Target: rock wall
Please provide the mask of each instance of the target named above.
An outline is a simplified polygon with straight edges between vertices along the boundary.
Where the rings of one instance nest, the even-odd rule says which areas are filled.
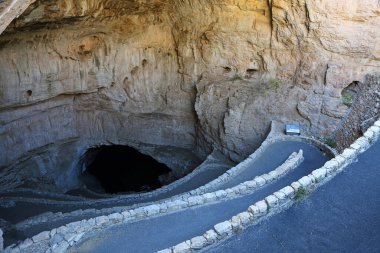
[[[347,115],[334,133],[333,135],[338,147],[339,151],[349,147],[353,141],[363,135],[369,127],[373,125],[376,120],[380,118],[380,75],[367,75],[366,79],[364,83],[360,84],[359,89],[359,93],[356,98],[349,113]]]
[[[282,122],[298,121],[302,124],[304,132],[316,136],[330,135],[349,109],[342,101],[342,90],[354,81],[364,81],[364,75],[380,70],[380,4],[377,0],[349,1],[274,0],[270,1],[217,0],[111,1],[38,0],[30,5],[22,15],[11,23],[0,37],[0,185],[10,181],[17,185],[28,175],[53,179],[66,189],[68,179],[78,174],[77,161],[86,149],[95,145],[128,144],[185,173],[215,147],[234,160],[240,160],[259,146],[269,128],[271,120]]]
[[[348,3],[341,1],[275,1],[183,1],[183,3],[173,6],[172,17],[178,42],[180,65],[188,84],[196,83],[197,92],[196,110],[200,125],[200,132],[205,139],[222,149],[234,159],[238,160],[250,150],[257,148],[268,128],[270,120],[276,120],[282,122],[297,121],[303,125],[304,131],[317,136],[329,135],[348,111],[348,107],[342,103],[342,90],[354,81],[364,81],[364,74],[379,70],[379,32],[376,28],[379,24],[379,2],[369,1],[362,5],[352,1]],[[364,34],[359,39],[356,34]]]
[[[199,154],[194,154],[195,138],[194,112],[191,101],[195,94],[181,90],[181,76],[178,71],[175,49],[170,29],[160,21],[156,24],[145,23],[144,18],[130,17],[122,22],[131,22],[131,24],[120,24],[120,21],[111,21],[106,24],[98,23],[94,31],[92,23],[81,27],[65,23],[61,29],[34,28],[30,31],[21,33],[9,32],[1,37],[0,81],[1,89],[1,120],[0,143],[1,155],[0,164],[7,173],[2,178],[0,183],[10,182],[28,176],[53,178],[61,187],[68,188],[78,182],[67,180],[81,173],[76,168],[81,155],[90,147],[100,145],[120,144],[133,146],[167,164],[180,176],[189,172],[199,164]],[[117,27],[124,29],[121,33],[116,32]],[[109,31],[110,25],[115,30]]]

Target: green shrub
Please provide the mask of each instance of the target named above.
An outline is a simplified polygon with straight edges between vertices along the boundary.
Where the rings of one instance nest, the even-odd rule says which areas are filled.
[[[266,97],[268,97],[269,94],[268,89],[262,86],[261,88],[260,86],[259,93],[260,95]]]
[[[275,90],[277,92],[281,89],[282,83],[280,79],[276,78],[271,78],[269,81],[269,85],[271,89]]]
[[[309,193],[305,188],[301,187],[297,190],[297,191],[295,195],[295,199],[298,200],[302,199],[308,195]]]
[[[323,139],[323,141],[324,143],[332,148],[336,148],[337,147],[337,143],[331,138],[327,137]]]
[[[238,227],[234,227],[233,230],[235,233],[241,233],[243,231],[243,227],[241,226],[236,226]]]
[[[347,93],[342,96],[342,100],[343,104],[349,107],[352,106],[352,105],[354,101],[354,96],[351,94]]]
[[[231,79],[229,80],[233,82],[239,80],[243,80],[243,79],[240,75],[236,73],[233,77],[229,78]]]

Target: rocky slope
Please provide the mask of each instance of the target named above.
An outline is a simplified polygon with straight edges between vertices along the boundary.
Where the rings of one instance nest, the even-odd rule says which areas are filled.
[[[221,150],[233,160],[239,160],[256,148],[265,135],[271,120],[283,122],[300,121],[306,133],[317,136],[330,135],[350,108],[343,104],[342,91],[353,82],[363,82],[366,74],[380,71],[380,3],[376,0],[353,1],[271,0],[160,0],[97,1],[93,0],[38,0],[29,6],[21,16],[11,22],[0,38],[0,185],[18,185],[26,178],[43,178],[52,181],[63,189],[68,189],[79,183],[74,180],[81,170],[78,165],[82,156],[89,147],[101,145],[120,144],[133,146],[167,164],[180,176],[189,171],[214,148]],[[0,18],[9,21],[18,15],[3,5],[13,1],[0,3],[9,15]]]

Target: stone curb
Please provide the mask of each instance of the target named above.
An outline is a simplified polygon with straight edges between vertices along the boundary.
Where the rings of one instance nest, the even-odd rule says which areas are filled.
[[[180,252],[182,253],[199,251],[228,237],[235,233],[240,232],[247,226],[256,224],[263,219],[288,208],[301,198],[305,191],[310,192],[321,186],[330,180],[342,171],[347,166],[352,163],[357,159],[358,155],[362,153],[372,146],[378,139],[380,135],[380,119],[364,133],[363,137],[358,138],[350,147],[345,149],[341,154],[327,162],[320,168],[313,171],[308,175],[272,194],[250,206],[247,210],[234,216],[229,220],[219,223],[202,235],[193,238],[183,243],[178,244],[172,247],[157,252],[160,253],[175,253]]]
[[[208,155],[206,159],[199,165],[190,173],[179,179],[167,185],[165,185],[160,188],[153,191],[149,192],[130,194],[126,196],[121,196],[113,197],[109,197],[113,195],[107,194],[101,194],[93,193],[100,197],[107,197],[111,200],[109,201],[116,200],[122,200],[135,199],[150,198],[158,196],[158,195],[166,193],[174,189],[175,189],[182,184],[187,182],[191,180],[196,176],[199,174],[208,170],[207,167],[200,167],[203,165],[210,159],[212,159],[214,151],[212,153]]]
[[[99,216],[104,218],[112,216],[119,215],[119,219],[111,219],[103,222],[100,227],[98,224],[92,225],[92,220],[96,218],[70,223],[66,225],[82,223],[83,229],[78,229],[86,232],[119,223],[132,221],[150,217],[154,215],[162,215],[171,212],[175,212],[183,209],[217,201],[234,198],[238,196],[249,194],[268,183],[284,175],[288,172],[297,167],[303,160],[302,149],[300,152],[292,154],[282,165],[267,174],[255,177],[253,180],[247,181],[236,186],[225,190],[220,190],[213,192],[207,192],[212,188],[218,185],[225,180],[218,181],[220,177],[210,182],[208,187],[204,186],[200,187],[192,192],[184,193],[184,194],[172,197],[163,201],[144,203],[141,207],[137,204],[132,206],[133,209],[123,211],[126,207],[109,208],[111,214]],[[221,176],[224,179],[234,176],[246,169],[248,164],[252,162],[264,152],[268,146],[276,142],[289,140],[292,141],[305,141],[326,150],[334,155],[334,151],[328,148],[322,143],[317,140],[305,137],[283,136],[279,137],[271,131],[267,138],[255,152],[242,162],[229,170]],[[26,239],[18,245],[11,245],[6,248],[13,251],[11,252],[16,252],[25,246],[29,247],[30,240]],[[90,209],[88,210],[77,210],[67,215],[76,215],[83,214],[87,211],[89,211],[101,214],[101,210]],[[61,250],[65,245],[69,247],[78,241],[71,241],[63,240],[64,242],[59,247]],[[161,207],[159,212],[150,210],[154,205]],[[49,245],[53,252],[57,252],[53,250],[57,245]],[[89,222],[89,227],[84,223],[87,221]],[[274,125],[272,121],[272,130]],[[121,215],[124,219],[120,219]],[[41,242],[47,241],[43,239]],[[31,243],[39,243],[33,241]],[[66,215],[60,214],[66,217]]]
[[[193,195],[198,195],[214,189],[222,183],[224,183],[239,174],[247,168],[251,162],[253,162],[272,144],[281,141],[299,141],[301,140],[305,142],[316,146],[322,149],[330,155],[334,156],[337,154],[335,150],[325,145],[319,141],[312,138],[301,136],[290,136],[284,135],[279,137],[274,131],[277,127],[274,125],[277,123],[272,121],[271,130],[266,139],[254,153],[237,165],[229,170],[225,173],[214,180],[202,186],[187,193]]]
[[[119,211],[127,207],[107,208],[112,213],[108,215],[101,215],[101,212],[94,209],[84,210],[78,210],[64,215],[79,215],[89,211],[97,213],[102,216],[67,224],[66,226],[73,224],[79,224],[83,227],[80,231],[86,232],[123,222],[129,222],[158,215],[162,215],[171,212],[175,212],[187,208],[208,203],[229,199],[248,194],[279,178],[298,166],[303,160],[303,153],[301,149],[300,152],[291,154],[285,162],[277,168],[267,174],[255,177],[253,180],[247,181],[229,189],[212,192],[207,192],[231,177],[235,176],[247,168],[248,164],[252,162],[264,152],[268,146],[276,142],[286,140],[299,141],[301,140],[315,145],[326,150],[326,146],[318,141],[310,138],[302,137],[285,136],[279,137],[271,131],[268,135],[268,137],[256,151],[245,160],[205,186],[200,187],[190,192],[175,196],[165,200],[141,204],[132,205],[132,209]],[[34,241],[27,239],[17,245],[11,245],[6,249],[10,252],[16,252],[27,247],[31,246],[30,242],[37,243],[47,241],[47,239],[39,241],[37,240],[44,237],[38,234]],[[65,245],[69,247],[78,241],[73,241],[74,236],[71,241],[64,240],[58,249],[62,249]],[[98,223],[93,224],[92,220],[99,218],[102,217],[103,222],[99,225]],[[107,217],[112,217],[119,214],[118,220],[113,218],[107,220]],[[49,245],[52,250],[59,246],[55,245]],[[67,232],[73,234],[77,232],[69,230]],[[61,226],[61,231],[66,231],[63,226]],[[327,151],[333,154],[334,152],[329,149]],[[159,206],[159,213],[157,208],[151,206]],[[122,215],[124,219],[119,219]],[[58,235],[55,239],[57,242]],[[272,129],[274,123],[272,121]],[[45,233],[46,231],[40,233]]]
[[[178,198],[182,199],[187,197],[190,195],[200,195],[209,192],[227,181],[233,176],[238,174],[249,166],[248,164],[255,161],[270,145],[279,141],[302,141],[316,146],[328,153],[335,156],[336,152],[319,141],[311,138],[300,136],[288,136],[284,135],[278,131],[279,127],[277,122],[273,121],[271,123],[271,129],[266,139],[257,150],[246,159],[239,164],[227,171],[221,176],[223,178],[217,178],[205,185],[186,193],[177,195],[168,199]],[[163,200],[151,201],[143,203],[99,209],[100,210],[92,209],[80,209],[67,213],[49,213],[27,219],[17,224],[16,227],[20,230],[25,229],[36,224],[47,222],[54,220],[59,220],[66,219],[80,215],[96,216],[105,215],[116,212],[120,212],[129,209],[133,209],[144,206],[155,204],[159,204],[167,199]],[[113,201],[117,201],[134,197],[130,196],[126,198],[119,197],[111,200]],[[167,190],[177,187],[176,183],[167,186]],[[150,197],[161,193],[156,192],[148,193]],[[193,178],[192,177],[189,173],[189,178]],[[72,204],[72,202],[68,202],[68,204]],[[62,204],[61,200],[59,203]],[[167,191],[162,191],[163,193]],[[184,182],[182,181],[178,183]]]
[[[209,192],[198,195],[193,195],[187,194],[177,197],[173,197],[160,203],[139,207],[135,209],[127,210],[120,213],[113,213],[109,215],[104,215],[89,219],[70,223],[50,231],[45,231],[25,240],[17,245],[12,245],[6,248],[4,252],[22,252],[34,244],[41,243],[47,243],[51,252],[62,252],[80,240],[84,234],[93,230],[100,229],[116,224],[124,222],[129,222],[177,211],[187,208],[214,202],[233,198],[250,193],[283,176],[298,166],[304,159],[302,149],[297,153],[293,152],[284,163],[268,174],[255,177],[253,180],[247,181],[236,186],[225,190],[220,190],[213,192]]]
[[[117,201],[124,200],[129,200],[147,198],[155,197],[161,194],[163,194],[176,188],[180,185],[191,180],[192,178],[205,171],[207,171],[207,169],[200,167],[211,158],[213,153],[210,153],[205,160],[190,173],[174,182],[164,186],[151,192],[137,193],[124,196],[120,196],[112,197],[112,195],[106,194],[99,194],[92,192],[99,197],[107,198],[107,202]],[[70,198],[70,200],[49,200],[50,203],[55,203],[55,202],[60,204],[64,203],[71,204],[75,203],[74,201],[82,203],[88,202],[95,203],[100,202],[104,203],[104,200],[100,200],[94,199],[89,200],[85,198],[76,196],[69,196],[58,194],[51,193],[51,197],[62,197],[62,196]],[[41,192],[25,189],[20,189],[16,192],[25,192],[29,193],[30,192],[38,194]],[[9,193],[6,191],[2,192],[3,193]]]
[[[184,195],[197,195],[202,194],[216,187],[221,183],[223,183],[232,176],[241,172],[247,168],[248,163],[252,162],[263,153],[270,144],[284,140],[284,137],[278,139],[277,133],[275,133],[276,126],[276,122],[272,121],[271,124],[271,129],[266,139],[254,153],[240,163],[228,170],[221,176],[211,181],[205,185],[186,193],[181,194],[171,197],[174,198],[180,198]],[[134,204],[129,206],[110,208],[106,208],[101,210],[89,209],[82,210],[82,209],[77,210],[64,214],[60,212],[56,213],[48,213],[48,215],[44,215],[33,217],[17,224],[18,229],[22,229],[40,223],[46,222],[57,217],[64,219],[78,215],[85,214],[94,215],[101,215],[105,213],[119,212],[120,210],[128,208],[129,209],[147,205],[160,203],[163,201],[159,200],[140,204]],[[150,193],[143,193],[131,195],[125,198],[121,197],[111,199],[111,201],[116,201],[144,197],[153,197],[171,190],[175,188],[180,184],[189,180],[201,172],[203,172],[202,169],[191,173],[178,181]],[[65,203],[59,200],[59,204],[63,204]],[[70,200],[67,204],[73,204]],[[95,200],[91,200],[92,203],[97,201]],[[52,200],[47,202],[52,203]]]

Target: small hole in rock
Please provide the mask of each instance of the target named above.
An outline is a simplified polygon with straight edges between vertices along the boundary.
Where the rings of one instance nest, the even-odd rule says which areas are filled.
[[[233,70],[229,67],[223,67],[223,71],[224,73],[228,73],[232,71]]]
[[[123,81],[123,85],[128,85],[129,82],[129,78],[127,77],[125,77]]]
[[[257,71],[257,69],[247,69],[246,72],[246,78],[251,78]]]
[[[29,97],[32,96],[32,90],[27,90],[26,92]]]
[[[147,61],[148,60],[144,59],[142,61],[142,66],[145,67],[147,63]]]
[[[254,73],[258,71],[255,69],[248,69],[247,68],[246,73],[253,74]]]
[[[139,66],[135,66],[131,71],[131,75],[133,75],[137,74],[139,68],[137,67]]]

